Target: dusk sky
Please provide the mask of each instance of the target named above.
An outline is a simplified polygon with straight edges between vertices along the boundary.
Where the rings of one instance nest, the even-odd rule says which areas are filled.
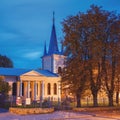
[[[120,0],[0,0],[0,54],[8,56],[13,62],[15,68],[40,68],[41,66],[41,57],[43,53],[44,42],[46,41],[48,47],[52,26],[52,15],[54,10],[55,12],[55,20],[56,30],[58,42],[60,45],[60,40],[63,38],[61,21],[62,22],[67,16],[76,14],[79,12],[84,12],[88,9],[89,9],[91,4],[97,5],[103,7],[103,9],[111,11],[115,11],[120,14]]]

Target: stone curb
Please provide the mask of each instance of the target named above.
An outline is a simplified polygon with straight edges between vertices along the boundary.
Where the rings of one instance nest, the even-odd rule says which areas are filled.
[[[16,108],[10,107],[9,110],[10,113],[13,113],[21,115],[35,114],[43,114],[50,113],[54,112],[54,108]]]

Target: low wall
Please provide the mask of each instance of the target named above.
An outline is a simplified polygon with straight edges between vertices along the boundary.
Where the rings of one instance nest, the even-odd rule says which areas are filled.
[[[107,111],[120,110],[120,107],[92,107],[90,108],[73,108],[74,111],[85,112],[92,112],[103,111]]]
[[[11,107],[10,109],[9,107],[9,112],[12,113],[23,115],[32,114],[42,114],[54,112],[54,108],[15,108]]]

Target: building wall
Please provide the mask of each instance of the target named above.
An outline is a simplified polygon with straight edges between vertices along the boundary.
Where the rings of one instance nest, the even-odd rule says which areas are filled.
[[[36,99],[39,100],[40,100],[41,95],[42,93],[41,88],[42,90],[42,81],[44,85],[44,91],[43,89],[44,94],[44,98],[47,99],[53,100],[56,101],[58,100],[58,96],[60,100],[61,98],[60,92],[61,93],[60,87],[59,87],[61,78],[59,77],[47,77],[39,74],[38,76],[37,72],[32,71],[30,72],[29,72],[21,76],[20,75],[20,80],[21,78],[22,82],[26,82],[30,81],[31,83],[31,88],[33,89],[32,94],[32,99],[34,99],[34,85],[36,81],[37,85],[37,88],[38,86],[37,91],[38,89]],[[48,95],[48,83],[50,83],[51,89],[51,93],[52,94]],[[56,83],[57,87],[57,93],[55,96],[54,91],[54,83]],[[59,92],[58,90],[59,89]]]
[[[60,67],[62,70],[65,66],[65,63],[64,65],[65,61],[65,56],[61,55],[54,54],[53,57],[53,73],[58,73],[58,68]]]
[[[44,93],[45,97],[45,98],[49,98],[54,101],[57,101],[59,97],[61,100],[61,91],[59,86],[60,84],[60,77],[56,78],[52,77],[54,78],[49,78],[44,80],[44,91],[45,95]],[[56,83],[57,87],[57,94],[54,94],[54,83]],[[49,96],[48,91],[48,85],[50,83],[51,89],[51,93]]]
[[[5,77],[5,81],[8,82],[12,89],[11,90],[9,93],[10,97],[12,95],[13,83],[16,82],[17,88],[16,87],[17,93],[16,91],[17,95],[17,96],[21,96],[20,91],[21,89],[20,84],[22,83],[24,86],[24,90],[21,92],[25,94],[24,95],[22,98],[24,99],[28,97],[28,84],[30,81],[30,88],[29,93],[31,93],[31,99],[34,100],[35,96],[35,85],[37,86],[36,89],[37,87],[36,94],[36,100],[40,100],[42,93],[42,89],[44,94],[43,97],[45,99],[49,99],[55,101],[57,101],[59,97],[59,99],[61,99],[61,95],[60,86],[59,88],[61,78],[59,77],[50,77],[44,76],[41,74],[36,73],[38,72],[31,71],[27,73],[20,76],[19,75],[19,80],[18,77],[14,76],[3,76]],[[56,90],[57,88],[57,92],[58,93],[54,94],[54,86],[55,82],[57,86]],[[50,90],[51,88],[51,92],[49,95],[48,92],[48,83],[49,83],[51,87]],[[44,85],[44,89],[41,88],[43,88],[42,86],[42,82]]]
[[[5,81],[8,82],[11,88],[11,89],[8,94],[10,97],[12,95],[13,83],[17,81],[15,80],[19,79],[15,76],[4,76]]]
[[[5,81],[8,82],[17,82],[15,81],[19,78],[18,77],[14,76],[5,76]]]
[[[53,70],[52,71],[53,66],[52,68],[53,64],[52,60],[53,62],[52,57],[53,56],[44,56],[42,59],[42,66],[43,70],[48,70],[52,72]]]
[[[42,62],[43,68],[44,70],[48,70],[54,73],[58,73],[58,69],[59,67],[64,68],[65,56],[63,55],[54,54],[50,56],[45,56],[42,58]]]

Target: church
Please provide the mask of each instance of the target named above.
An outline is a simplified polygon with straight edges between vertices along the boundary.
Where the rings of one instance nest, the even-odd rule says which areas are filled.
[[[42,101],[46,99],[48,99],[54,101],[61,101],[61,78],[58,73],[58,69],[62,69],[64,66],[65,57],[63,54],[62,49],[60,52],[59,50],[56,33],[55,24],[54,13],[53,16],[53,21],[51,34],[48,51],[46,47],[46,41],[45,43],[43,52],[43,56],[41,57],[42,61],[42,69],[26,69],[8,68],[0,68],[0,76],[3,76],[5,81],[8,82],[11,87],[11,89],[9,92],[9,96],[15,99],[19,98],[18,97],[26,101],[26,104],[30,104],[33,101]]]

